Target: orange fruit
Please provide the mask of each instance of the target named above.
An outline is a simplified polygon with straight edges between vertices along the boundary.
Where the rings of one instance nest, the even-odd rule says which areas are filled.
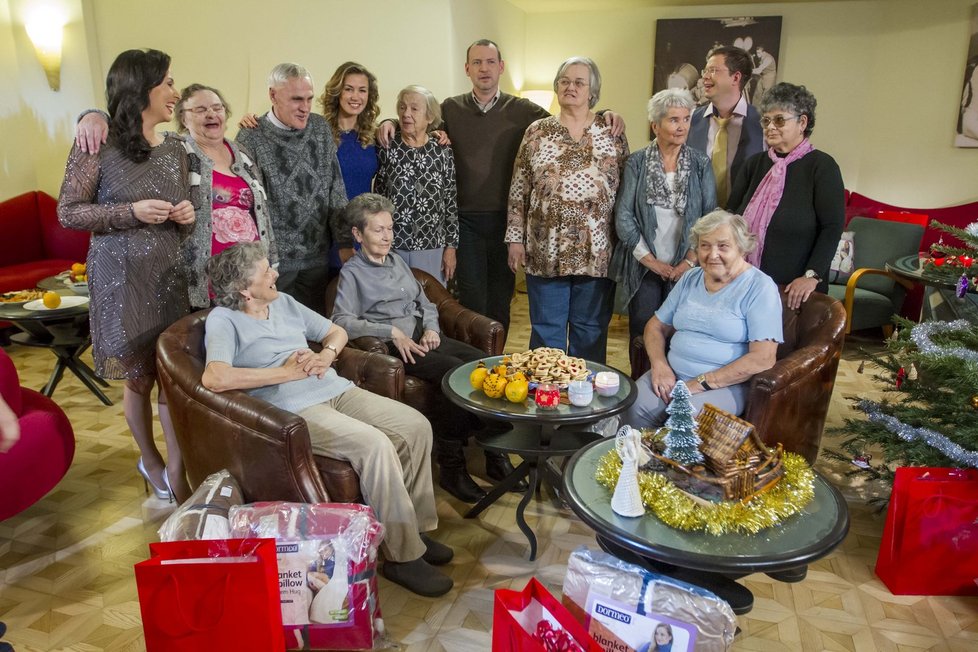
[[[508,400],[513,403],[521,403],[526,400],[528,393],[528,382],[524,380],[511,380],[505,387],[505,395]]]
[[[483,386],[484,393],[490,398],[501,398],[504,394],[505,389],[507,382],[506,378],[496,373],[489,373],[486,377]]]
[[[488,371],[484,363],[480,361],[470,375],[469,380],[473,388],[478,389],[482,389],[485,379],[488,374]]]
[[[60,295],[53,291],[46,291],[42,297],[42,301],[44,306],[50,309],[55,309],[60,305],[62,300]]]
[[[74,275],[84,275],[86,272],[86,263],[73,263],[70,272]]]

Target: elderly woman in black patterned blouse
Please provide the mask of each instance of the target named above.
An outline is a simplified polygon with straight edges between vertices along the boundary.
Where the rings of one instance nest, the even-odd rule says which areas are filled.
[[[458,241],[457,197],[454,160],[450,146],[438,144],[428,133],[441,124],[440,106],[432,93],[422,86],[408,86],[398,93],[397,106],[400,131],[393,139],[389,149],[378,148],[379,168],[374,184],[374,191],[389,198],[395,204],[393,249],[412,267],[424,270],[445,284],[454,276]]]

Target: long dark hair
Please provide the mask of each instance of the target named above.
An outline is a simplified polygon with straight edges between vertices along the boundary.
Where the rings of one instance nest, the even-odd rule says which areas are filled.
[[[143,134],[142,112],[149,104],[149,94],[152,89],[162,83],[170,67],[170,56],[158,50],[128,50],[118,55],[109,70],[106,82],[106,97],[108,111],[110,115],[109,142],[121,150],[126,158],[138,163],[148,159],[151,147]]]

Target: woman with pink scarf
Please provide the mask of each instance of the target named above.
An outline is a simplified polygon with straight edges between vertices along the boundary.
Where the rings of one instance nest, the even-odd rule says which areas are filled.
[[[758,246],[746,259],[785,287],[788,306],[795,310],[815,291],[826,292],[828,270],[839,241],[845,222],[844,187],[839,167],[832,157],[814,148],[809,140],[815,124],[816,98],[804,87],[782,82],[772,87],[764,96],[760,105],[761,121],[768,150],[748,159],[733,185],[728,202],[730,210],[742,214],[758,240]]]

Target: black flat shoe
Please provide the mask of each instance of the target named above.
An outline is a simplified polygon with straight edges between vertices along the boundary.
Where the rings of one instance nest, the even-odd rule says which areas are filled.
[[[515,469],[507,455],[500,453],[485,452],[486,468],[486,475],[491,479],[497,482],[501,481],[515,471]],[[510,489],[511,492],[520,493],[524,493],[528,488],[528,484],[525,479],[522,479]]]
[[[400,585],[416,594],[427,597],[436,597],[446,594],[453,586],[453,580],[436,569],[422,558],[407,562],[398,562],[386,561],[381,568],[381,574],[390,581]]]
[[[454,552],[452,548],[431,538],[424,533],[419,533],[422,540],[426,546],[426,550],[422,557],[423,560],[434,566],[439,566],[447,564],[454,558]]]
[[[476,503],[486,495],[484,490],[475,482],[464,468],[447,468],[442,467],[440,471],[439,486],[445,490],[460,501],[468,503]]]

